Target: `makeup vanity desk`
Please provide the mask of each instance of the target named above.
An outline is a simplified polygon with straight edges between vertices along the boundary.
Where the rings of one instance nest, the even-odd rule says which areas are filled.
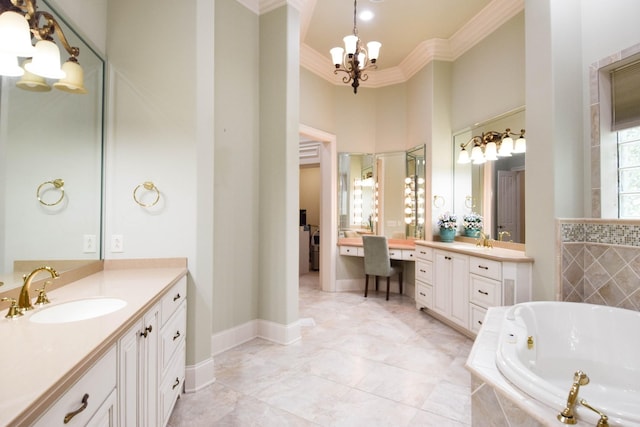
[[[414,261],[415,253],[415,240],[411,239],[388,239],[389,251],[390,258],[394,260]],[[338,239],[339,254],[349,256],[364,257],[364,251],[362,239],[361,237],[348,237]]]

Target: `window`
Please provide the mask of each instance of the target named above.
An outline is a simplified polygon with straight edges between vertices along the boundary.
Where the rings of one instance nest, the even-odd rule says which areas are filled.
[[[619,210],[618,214],[619,218],[640,218],[640,126],[626,129],[617,132],[618,162],[618,204]]]

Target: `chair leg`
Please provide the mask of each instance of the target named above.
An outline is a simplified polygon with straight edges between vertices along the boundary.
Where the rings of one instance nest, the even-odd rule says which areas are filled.
[[[401,272],[399,272],[399,290],[401,296],[403,293],[403,273]]]
[[[387,283],[386,298],[387,302],[389,300],[390,284],[390,276],[387,276]]]
[[[379,278],[378,276],[374,276],[375,278],[375,287],[376,293],[379,289],[379,284],[378,280]]]
[[[365,299],[367,297],[368,289],[368,281],[369,275],[367,274],[365,274],[365,286],[364,295]]]

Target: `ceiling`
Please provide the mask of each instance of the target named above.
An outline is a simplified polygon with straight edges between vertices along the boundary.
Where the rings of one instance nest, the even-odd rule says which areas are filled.
[[[365,22],[358,18],[357,23],[358,34],[364,43],[374,40],[382,43],[377,72],[370,72],[369,86],[378,87],[405,81],[432,59],[453,60],[470,48],[524,8],[524,0],[361,0],[357,2],[358,14],[366,9],[376,14],[371,21]],[[331,64],[329,50],[336,46],[343,46],[342,37],[353,33],[353,20],[354,2],[350,0],[306,0],[301,2],[301,65],[328,80],[337,82]]]

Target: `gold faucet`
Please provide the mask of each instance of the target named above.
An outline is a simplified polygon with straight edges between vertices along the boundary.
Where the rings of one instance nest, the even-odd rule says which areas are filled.
[[[492,241],[489,236],[482,231],[480,231],[480,235],[476,243],[476,246],[480,247],[484,247],[493,248],[493,244]]]
[[[498,233],[498,240],[500,241],[504,241],[504,237],[510,237],[511,235],[509,231],[502,231]]]
[[[608,420],[608,416],[603,413],[589,404],[586,400],[582,399],[580,401],[581,404],[599,415],[601,417],[600,418],[596,426],[597,427],[605,427],[609,426]]]
[[[59,275],[56,270],[51,267],[47,266],[43,266],[35,269],[28,275],[25,274],[23,277],[24,282],[19,296],[18,303],[18,308],[21,310],[30,310],[34,308],[31,301],[30,292],[30,286],[32,281],[37,274],[41,271],[48,271],[52,278],[56,279]]]
[[[563,423],[572,425],[577,423],[577,420],[574,414],[574,410],[577,399],[580,386],[588,385],[589,381],[587,374],[580,370],[579,370],[574,373],[574,381],[570,390],[569,393],[566,406],[562,412],[557,415],[557,419]]]

